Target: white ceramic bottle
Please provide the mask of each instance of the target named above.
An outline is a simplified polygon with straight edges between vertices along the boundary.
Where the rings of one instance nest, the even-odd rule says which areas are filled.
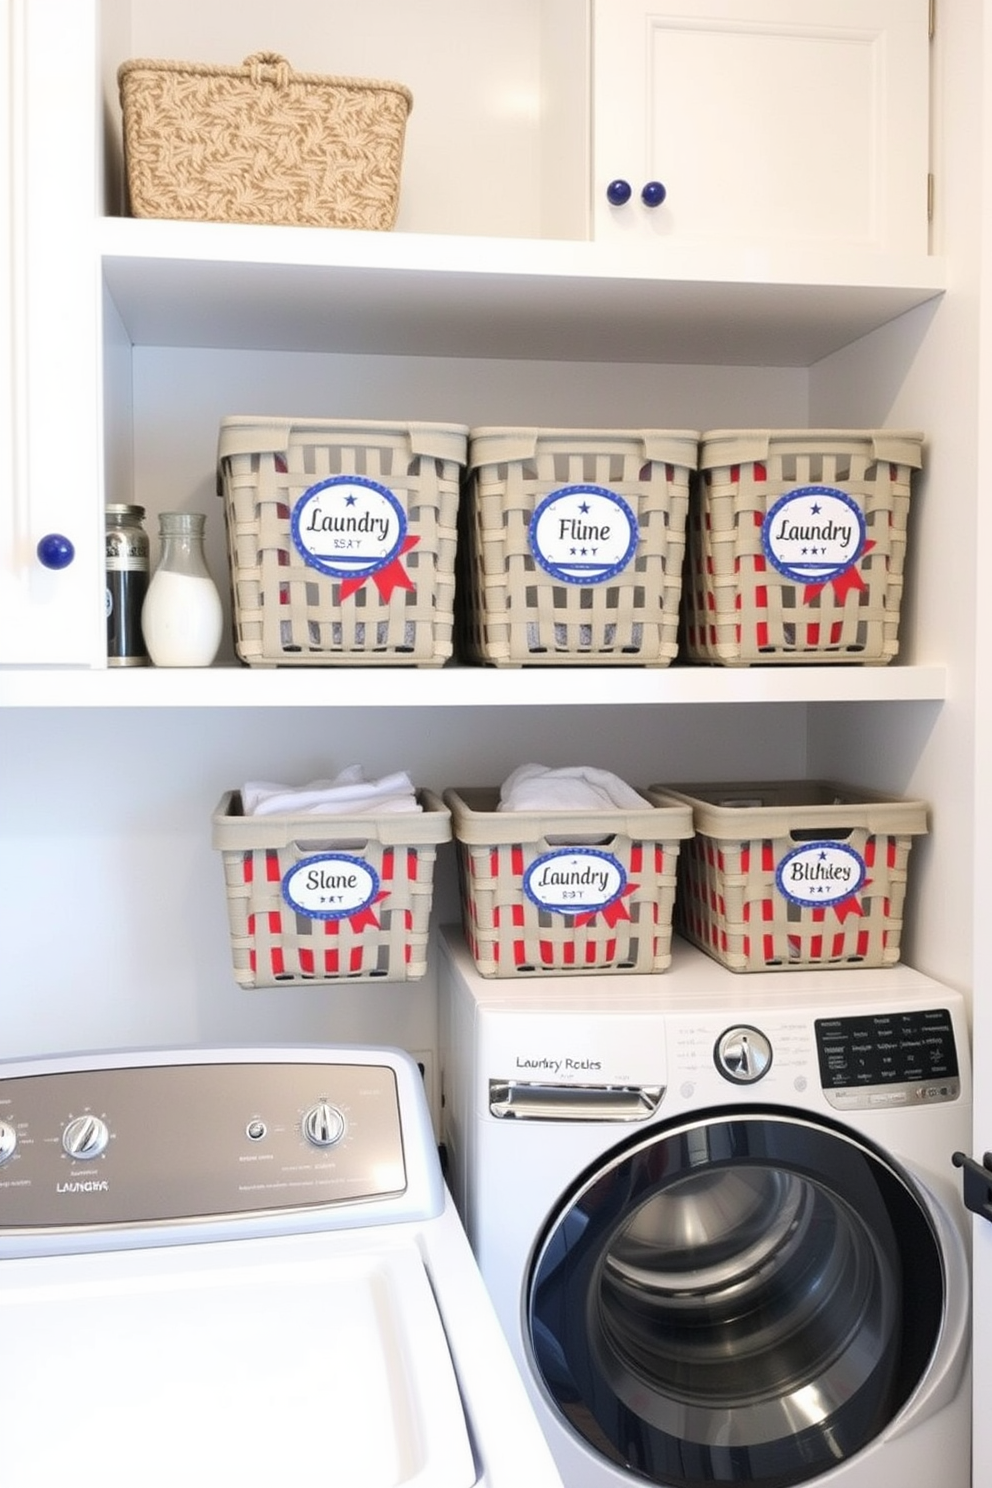
[[[204,551],[205,515],[197,513],[162,513],[159,518],[160,559],[151,579],[142,609],[142,631],[148,655],[155,666],[190,667],[209,666],[216,656],[222,635],[223,619],[221,600],[207,566]]]

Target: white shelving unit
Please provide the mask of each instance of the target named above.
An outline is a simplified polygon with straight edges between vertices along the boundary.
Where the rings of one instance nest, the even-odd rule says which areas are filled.
[[[231,978],[221,868],[210,846],[210,815],[224,790],[258,776],[301,781],[360,759],[370,771],[408,767],[423,786],[494,784],[524,759],[604,764],[635,782],[825,776],[924,798],[931,804],[931,835],[914,845],[904,951],[911,965],[968,991],[988,978],[983,849],[992,808],[983,761],[992,733],[980,687],[992,653],[984,606],[992,436],[986,429],[989,335],[982,243],[992,201],[981,180],[990,137],[984,80],[992,61],[979,0],[938,6],[931,97],[934,217],[928,256],[732,241],[687,246],[653,237],[592,241],[590,80],[594,86],[586,0],[365,0],[196,0],[10,0],[0,50],[8,100],[0,132],[11,174],[0,223],[3,472],[11,497],[0,520],[0,681],[5,769],[1,782],[5,1053],[126,1044],[370,1039],[398,1043],[431,1057],[435,1035],[434,983],[240,992]],[[103,653],[102,509],[106,499],[139,501],[149,518],[175,507],[207,511],[211,567],[223,579],[222,519],[212,469],[219,418],[250,413],[624,427],[905,427],[926,431],[926,468],[915,489],[899,661],[887,667],[706,668],[243,670],[228,653],[206,672],[108,671]],[[282,51],[297,68],[403,78],[415,91],[398,230],[388,235],[131,220],[122,215],[115,66],[137,54],[231,62],[262,48]],[[64,575],[39,572],[34,543],[50,530],[68,530],[78,557]],[[436,918],[458,915],[453,851],[440,852]],[[992,1448],[978,1444],[975,1482],[987,1479]],[[987,1148],[992,1109],[980,1112],[976,1151]],[[980,1335],[975,1358],[988,1378],[992,1343]]]
[[[558,0],[433,0],[429,9],[380,0],[361,6],[235,0],[12,0],[8,43],[13,89],[11,274],[25,306],[11,330],[13,515],[0,532],[5,591],[0,686],[9,768],[0,802],[12,879],[3,908],[8,1053],[122,1043],[372,1038],[429,1051],[435,1037],[433,977],[409,986],[239,992],[230,974],[221,867],[210,847],[210,814],[224,790],[256,777],[303,781],[360,759],[370,771],[408,767],[423,786],[494,784],[523,760],[600,763],[637,782],[827,776],[931,801],[932,834],[915,848],[905,953],[921,970],[967,988],[972,977],[974,796],[976,520],[981,427],[977,405],[978,202],[966,149],[982,68],[970,38],[978,0],[963,0],[938,33],[934,92],[935,252],[913,256],[728,241],[714,246],[589,240],[586,4]],[[211,567],[223,584],[225,560],[213,460],[220,417],[248,413],[622,427],[908,427],[927,431],[926,468],[915,492],[899,661],[887,667],[701,668],[244,670],[228,651],[209,671],[107,670],[103,654],[102,510],[105,499],[139,501],[152,534],[161,510],[206,510]],[[411,77],[416,98],[399,230],[388,235],[132,220],[120,214],[115,66],[133,54],[234,61],[263,45],[317,70]],[[51,529],[70,529],[78,554],[68,578],[36,573],[34,541]],[[454,854],[439,857],[437,919],[456,917]],[[437,71],[471,39],[476,66],[470,87]]]

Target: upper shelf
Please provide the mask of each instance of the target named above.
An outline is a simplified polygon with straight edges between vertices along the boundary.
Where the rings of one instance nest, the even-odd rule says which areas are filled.
[[[105,218],[98,227],[105,281],[131,342],[137,345],[554,360],[806,367],[944,292],[942,259],[825,253],[813,248],[777,254],[758,248],[674,250],[670,246],[468,237]]]
[[[938,665],[874,667],[813,665],[730,668],[678,665],[667,668],[601,667],[498,668],[450,666],[438,669],[401,666],[252,669],[235,665],[196,669],[0,669],[0,707],[281,707],[333,708],[530,707],[842,702],[939,701],[946,697],[946,668]]]

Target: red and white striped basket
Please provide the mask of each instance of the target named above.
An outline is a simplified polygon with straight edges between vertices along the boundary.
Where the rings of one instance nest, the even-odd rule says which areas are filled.
[[[927,832],[927,808],[923,802],[874,796],[827,781],[661,787],[657,788],[691,805],[695,832],[681,857],[675,919],[680,933],[734,972],[820,968],[885,967],[899,962],[910,849],[913,837]]]
[[[669,968],[677,865],[681,841],[692,832],[691,808],[656,793],[644,809],[528,812],[498,811],[499,790],[492,788],[458,788],[445,791],[459,856],[464,934],[480,974],[500,978],[562,974],[660,972]]]
[[[887,664],[897,653],[912,473],[922,466],[922,433],[898,431],[788,430],[726,431],[705,434],[700,445],[698,486],[690,503],[687,531],[688,558],[683,593],[683,643],[686,659],[728,665],[803,663]]]
[[[288,814],[243,816],[239,791],[226,792],[213,816],[213,844],[223,855],[234,979],[244,988],[311,985],[357,981],[411,981],[425,975],[437,844],[450,839],[450,814],[439,798],[427,791],[416,792],[422,812],[319,817]]]

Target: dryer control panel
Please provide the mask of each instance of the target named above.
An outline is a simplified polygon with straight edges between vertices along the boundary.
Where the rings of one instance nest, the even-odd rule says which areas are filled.
[[[815,1030],[821,1085],[828,1101],[838,1110],[848,1110],[951,1101],[960,1097],[959,1065],[951,1017],[947,1009],[935,1008],[917,1011],[862,1014],[816,1019]]]

